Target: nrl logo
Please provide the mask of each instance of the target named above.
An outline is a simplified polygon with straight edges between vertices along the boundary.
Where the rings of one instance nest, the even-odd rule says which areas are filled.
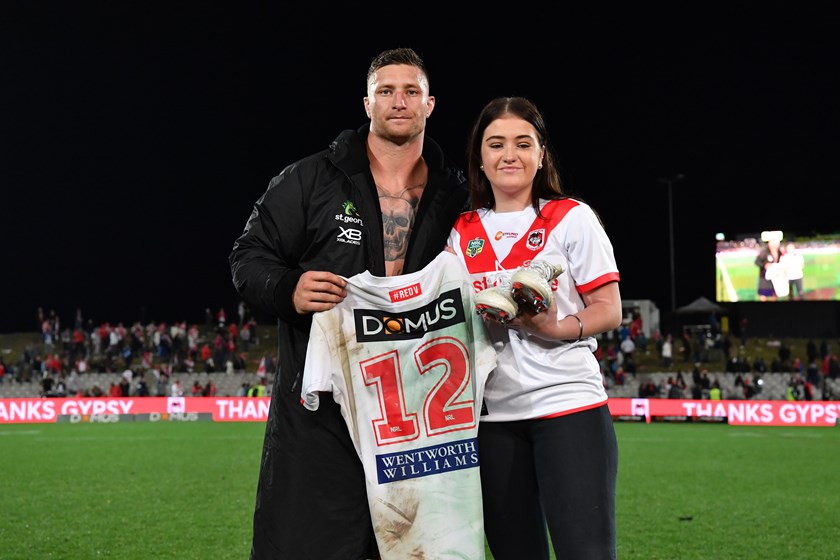
[[[470,257],[474,257],[482,252],[484,244],[484,240],[480,238],[475,238],[475,239],[468,241],[465,252],[466,256]]]

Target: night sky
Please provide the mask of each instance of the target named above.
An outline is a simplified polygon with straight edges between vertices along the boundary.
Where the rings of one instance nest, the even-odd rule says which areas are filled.
[[[840,44],[824,13],[801,14],[792,2],[713,11],[707,4],[663,10],[628,8],[619,13],[606,5],[549,15],[536,5],[512,5],[497,14],[485,9],[459,21],[424,4],[359,5],[355,11],[331,15],[326,5],[285,9],[281,3],[189,3],[166,7],[35,5],[5,3],[0,21],[0,132],[0,233],[4,242],[0,272],[0,332],[36,330],[36,308],[55,309],[68,325],[77,307],[96,322],[203,321],[205,308],[223,307],[233,316],[239,300],[232,284],[227,257],[256,200],[286,164],[327,146],[341,130],[364,124],[365,73],[372,57],[383,49],[411,45],[426,60],[437,105],[426,130],[461,165],[469,127],[483,105],[495,95],[523,95],[535,101],[545,113],[568,191],[583,197],[600,213],[615,247],[624,299],[653,299],[663,312],[671,311],[668,190],[659,178],[685,176],[673,184],[676,305],[685,305],[700,296],[715,299],[714,234],[735,235],[774,228],[801,235],[840,232],[840,209],[835,201],[840,180]]]

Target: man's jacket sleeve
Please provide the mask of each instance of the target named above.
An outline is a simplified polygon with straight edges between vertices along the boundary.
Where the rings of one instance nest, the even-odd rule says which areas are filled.
[[[292,295],[303,270],[298,266],[301,248],[305,245],[307,214],[301,170],[296,164],[292,164],[271,180],[266,191],[256,202],[242,234],[235,242],[229,257],[234,286],[244,300],[259,309],[277,316],[282,320],[294,323],[305,319],[294,310]]]

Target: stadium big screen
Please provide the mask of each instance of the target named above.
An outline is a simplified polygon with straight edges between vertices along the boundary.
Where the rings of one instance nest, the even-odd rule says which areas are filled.
[[[780,230],[767,230],[758,233],[742,234],[728,238],[722,234],[717,234],[716,249],[716,298],[718,302],[776,302],[799,301],[840,301],[840,233],[824,235],[803,236]],[[764,267],[766,280],[762,297],[759,290],[760,282],[760,267]],[[797,284],[801,286],[801,295],[798,291]]]

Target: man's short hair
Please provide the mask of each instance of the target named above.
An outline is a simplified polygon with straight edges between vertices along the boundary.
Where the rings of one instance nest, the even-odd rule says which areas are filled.
[[[412,48],[402,47],[384,51],[373,58],[367,73],[367,83],[369,83],[371,78],[380,68],[390,65],[408,65],[416,67],[422,71],[428,84],[429,78],[428,70],[423,60]]]

